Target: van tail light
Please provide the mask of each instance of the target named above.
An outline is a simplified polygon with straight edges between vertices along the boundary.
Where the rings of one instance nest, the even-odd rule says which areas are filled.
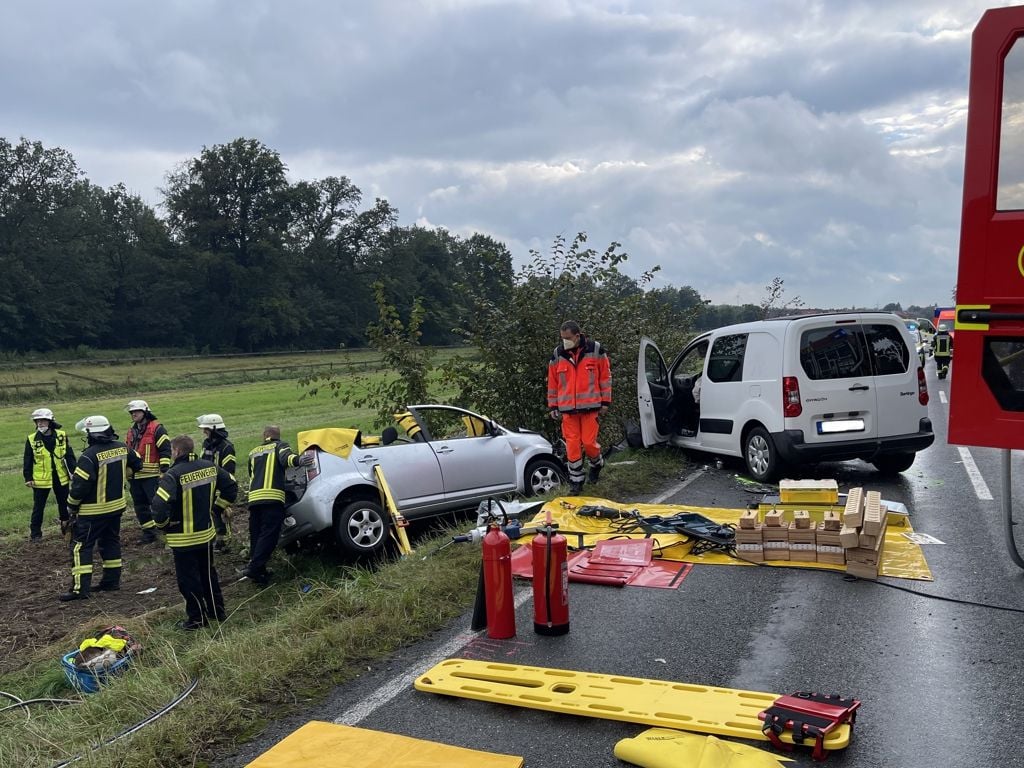
[[[319,458],[317,450],[311,448],[305,451],[304,455],[312,456],[314,459],[313,463],[306,467],[305,472],[306,480],[307,484],[320,474]]]
[[[917,367],[918,393],[919,403],[922,405],[927,405],[929,401],[929,395],[927,389],[925,374],[923,367]]]
[[[783,377],[783,401],[784,417],[790,418],[800,416],[802,412],[802,405],[800,395],[798,379],[795,377]]]

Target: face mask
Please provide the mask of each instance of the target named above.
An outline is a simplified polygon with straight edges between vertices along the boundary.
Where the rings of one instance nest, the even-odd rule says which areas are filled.
[[[565,350],[571,350],[575,348],[578,340],[572,339],[566,339],[562,338],[562,343]]]
[[[48,430],[49,429],[47,426],[37,425],[37,432],[45,434]]]

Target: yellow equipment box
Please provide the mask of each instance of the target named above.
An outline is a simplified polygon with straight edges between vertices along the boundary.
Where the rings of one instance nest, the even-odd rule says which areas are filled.
[[[779,485],[779,494],[781,502],[785,504],[838,504],[838,485],[835,479],[823,480],[792,480],[782,479]]]

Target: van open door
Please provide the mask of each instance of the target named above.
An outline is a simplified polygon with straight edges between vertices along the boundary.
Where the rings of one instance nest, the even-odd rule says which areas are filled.
[[[671,406],[672,390],[667,367],[658,347],[653,341],[646,337],[640,339],[637,374],[637,389],[640,424],[644,448],[668,442],[672,430],[671,419]]]
[[[953,443],[1009,449],[1024,447],[1024,6],[987,10],[973,33],[955,326],[956,334],[950,405],[949,440]]]

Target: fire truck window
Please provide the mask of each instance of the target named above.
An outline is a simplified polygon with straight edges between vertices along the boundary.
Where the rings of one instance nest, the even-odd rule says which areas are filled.
[[[1005,57],[1003,65],[1003,97],[1001,111],[998,178],[996,204],[997,210],[1024,210],[1024,42],[1019,38]]]
[[[982,375],[1001,408],[1006,411],[1024,411],[1024,339],[990,337],[985,340],[982,365]]]

